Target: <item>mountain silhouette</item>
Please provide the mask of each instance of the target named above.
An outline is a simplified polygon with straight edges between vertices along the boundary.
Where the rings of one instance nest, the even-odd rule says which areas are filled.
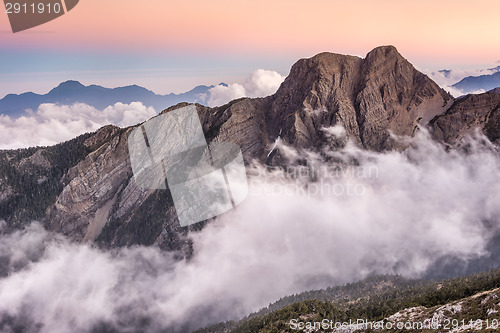
[[[497,67],[490,70],[497,70],[497,72],[492,74],[476,76],[469,76],[464,78],[457,83],[455,84],[451,86],[460,90],[464,93],[471,93],[483,90],[488,91],[498,87],[500,87],[500,66]]]
[[[36,111],[39,105],[45,103],[55,103],[65,105],[69,105],[75,103],[84,103],[101,110],[118,102],[120,102],[128,104],[132,102],[140,102],[149,107],[150,106],[154,108],[158,111],[181,102],[189,102],[193,103],[202,101],[202,95],[207,93],[212,86],[208,86],[200,85],[187,92],[176,94],[159,95],[143,87],[137,85],[133,85],[115,88],[107,88],[97,85],[92,85],[86,86],[77,81],[70,80],[61,83],[46,94],[42,95],[31,92],[19,94],[9,94],[0,100],[0,114],[8,115],[12,117],[18,117],[24,114],[26,109],[30,109]]]

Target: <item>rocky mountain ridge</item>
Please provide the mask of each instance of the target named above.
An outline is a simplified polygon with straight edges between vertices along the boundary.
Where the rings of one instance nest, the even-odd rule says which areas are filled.
[[[101,110],[118,102],[129,104],[133,102],[140,102],[146,106],[155,108],[155,110],[160,111],[169,106],[174,105],[180,102],[200,102],[203,95],[208,93],[209,90],[215,86],[198,86],[186,92],[178,94],[171,93],[165,95],[157,94],[143,87],[136,85],[132,85],[114,88],[107,88],[97,85],[92,85],[86,86],[77,81],[70,80],[61,83],[46,94],[38,94],[31,92],[20,94],[9,94],[0,100],[0,114],[8,115],[15,118],[25,114],[25,110],[30,109],[36,111],[40,104],[45,103],[52,103],[70,105],[76,103],[84,103]]]
[[[365,149],[380,151],[403,148],[390,135],[412,135],[419,126],[428,126],[436,138],[453,146],[474,128],[482,129],[493,141],[498,140],[500,95],[485,94],[468,96],[457,101],[426,76],[418,71],[391,46],[383,46],[373,50],[364,58],[328,53],[321,53],[309,59],[301,59],[293,66],[289,75],[275,94],[264,98],[242,98],[215,109],[196,104],[207,142],[232,142],[240,146],[246,161],[254,159],[270,164],[281,163],[279,154],[268,156],[274,142],[278,136],[291,146],[312,149],[324,148],[327,143],[323,129],[335,125],[343,125],[349,138]],[[5,220],[9,229],[18,228],[34,220],[42,221],[47,229],[64,234],[79,242],[96,242],[104,246],[155,245],[167,250],[178,251],[181,256],[189,256],[192,250],[188,235],[190,230],[203,228],[204,222],[184,229],[179,226],[169,191],[144,190],[137,187],[132,177],[127,145],[128,136],[134,127],[122,129],[112,126],[106,126],[95,132],[55,146],[0,152],[0,218]],[[162,112],[167,112],[186,105],[181,103]]]
[[[482,130],[492,142],[498,143],[500,136],[500,95],[494,90],[479,95],[471,94],[455,100],[452,106],[443,114],[433,119],[429,125],[435,138],[452,146],[458,144],[465,135],[474,135],[475,131]]]

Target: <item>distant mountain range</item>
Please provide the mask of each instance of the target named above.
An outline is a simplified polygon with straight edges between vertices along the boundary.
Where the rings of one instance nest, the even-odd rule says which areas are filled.
[[[446,85],[449,85],[464,94],[475,93],[489,91],[500,86],[500,66],[495,66],[497,67],[479,70],[473,73],[471,72],[467,75],[459,71],[448,69],[439,70],[438,73],[448,80],[446,80]]]
[[[487,75],[475,76],[469,76],[464,78],[457,83],[452,86],[458,89],[465,93],[469,93],[476,92],[481,90],[488,91],[498,87],[500,87],[500,71],[497,72],[492,74]],[[498,68],[500,70],[500,65]]]
[[[203,102],[203,95],[207,93],[213,86],[200,85],[187,92],[176,94],[159,95],[143,87],[133,85],[115,88],[107,88],[97,85],[92,85],[86,86],[77,81],[69,81],[63,82],[46,94],[42,95],[31,92],[19,94],[9,94],[0,100],[0,114],[8,115],[12,117],[20,117],[27,109],[36,110],[40,104],[47,103],[56,103],[66,105],[78,102],[87,104],[99,109],[103,109],[118,102],[127,103],[136,102],[140,102],[149,107],[150,106],[159,112],[168,107],[181,102],[187,102],[192,103],[199,102]]]

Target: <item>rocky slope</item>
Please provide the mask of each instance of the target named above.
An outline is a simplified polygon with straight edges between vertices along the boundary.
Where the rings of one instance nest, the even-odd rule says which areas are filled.
[[[323,128],[339,124],[345,127],[348,136],[364,148],[380,151],[399,148],[398,143],[391,138],[391,133],[398,135],[412,135],[418,125],[424,126],[433,118],[430,125],[438,139],[453,144],[475,126],[482,128],[494,139],[498,137],[498,95],[487,94],[472,96],[456,101],[426,76],[418,71],[391,46],[375,48],[364,58],[328,53],[321,53],[312,58],[299,60],[292,68],[290,74],[275,94],[265,98],[235,100],[224,106],[213,108],[196,105],[208,141],[229,141],[239,145],[247,162],[254,159],[269,163],[279,163],[279,156],[268,157],[272,145],[278,136],[290,145],[315,149],[326,143]],[[190,230],[204,227],[202,223],[186,228],[179,226],[169,192],[139,189],[133,181],[127,147],[127,138],[133,128],[120,129],[112,126],[107,126],[95,132],[52,147],[0,152],[0,219],[6,220],[8,228],[17,228],[35,219],[42,221],[48,229],[62,233],[79,242],[96,242],[104,246],[155,245],[167,250],[178,250],[181,256],[190,256],[191,244],[187,236]],[[185,105],[181,103],[164,111],[168,112]]]
[[[474,135],[474,132],[478,129],[483,131],[491,141],[498,142],[500,138],[500,95],[494,90],[486,93],[475,95],[470,95],[457,99],[445,114],[438,116],[431,121],[431,129],[435,138],[452,145],[457,145],[465,135]]]
[[[302,308],[298,308],[297,316],[288,320],[271,321],[274,317],[266,323],[255,329],[257,325],[248,330],[246,322],[243,327],[227,328],[222,324],[204,330],[200,330],[196,333],[209,332],[214,333],[221,332],[292,332],[297,331],[310,332],[349,333],[406,331],[411,332],[434,332],[438,333],[451,332],[455,333],[464,332],[497,332],[500,328],[500,305],[499,301],[500,295],[500,289],[496,288],[491,290],[480,292],[471,296],[444,304],[431,307],[417,306],[400,310],[380,320],[369,320],[365,318],[351,318],[351,322],[347,319],[338,320],[342,315],[341,311],[330,308],[323,303],[313,300],[303,302]],[[322,313],[333,313],[331,317],[322,317]],[[291,308],[298,306],[292,304]],[[303,329],[299,328],[301,324]]]

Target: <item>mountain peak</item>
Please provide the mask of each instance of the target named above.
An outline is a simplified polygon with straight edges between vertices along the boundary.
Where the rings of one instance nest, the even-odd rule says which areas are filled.
[[[72,94],[76,93],[87,87],[78,81],[73,80],[69,80],[59,84],[59,85],[51,90],[48,94],[53,96],[54,95],[65,95],[69,93]]]
[[[389,131],[399,135],[411,135],[417,126],[425,124],[436,115],[442,113],[451,97],[434,82],[425,75],[416,70],[398,51],[395,47],[390,45],[377,47],[368,53],[364,59],[354,56],[323,52],[309,59],[302,59],[293,65],[289,75],[274,96],[272,117],[275,124],[280,127],[284,124],[296,129],[288,131],[288,141],[303,146],[315,145],[324,138],[313,124],[328,121],[324,126],[342,125],[353,138],[367,148],[378,150],[385,149],[392,149],[395,143],[390,138]]]
[[[415,72],[417,72],[413,65],[406,60],[399,52],[394,46],[388,45],[390,46],[382,46],[375,48],[369,52],[366,56],[364,60],[365,68],[379,72],[381,71],[386,73],[394,71],[397,71],[405,75],[411,75]]]
[[[68,89],[69,88],[85,88],[85,85],[84,85],[78,81],[74,80],[68,80],[59,84],[55,89],[60,88]]]
[[[367,55],[367,57],[372,56],[384,56],[386,57],[392,55],[397,55],[401,57],[403,57],[401,55],[395,46],[389,45],[384,45],[386,46],[381,46],[377,47],[370,51]]]

